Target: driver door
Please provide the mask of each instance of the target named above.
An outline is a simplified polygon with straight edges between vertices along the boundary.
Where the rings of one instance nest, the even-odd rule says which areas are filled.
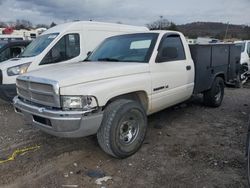
[[[192,59],[188,60],[186,56],[184,48],[181,37],[177,34],[168,34],[163,37],[159,46],[158,50],[158,54],[155,63],[151,66],[152,84],[152,111],[155,112],[184,101],[190,97],[193,91],[194,73],[194,69]]]

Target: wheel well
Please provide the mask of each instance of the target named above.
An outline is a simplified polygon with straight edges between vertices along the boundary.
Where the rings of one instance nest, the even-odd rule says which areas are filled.
[[[112,98],[107,102],[103,109],[104,109],[112,102],[116,100],[123,99],[127,99],[136,101],[140,103],[145,110],[146,112],[148,109],[148,96],[146,92],[144,91],[137,91],[135,92],[129,93],[120,95]]]
[[[214,78],[218,77],[222,78],[224,82],[226,82],[225,75],[222,73],[219,74],[215,76],[217,77]]]

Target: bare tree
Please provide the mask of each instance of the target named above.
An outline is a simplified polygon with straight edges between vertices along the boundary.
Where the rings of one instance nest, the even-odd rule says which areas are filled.
[[[178,31],[178,28],[176,24],[172,22],[170,22],[170,26],[166,29],[174,31]]]
[[[50,28],[56,26],[57,24],[53,22],[50,24]]]
[[[44,28],[48,29],[50,27],[48,25],[44,24],[38,24],[37,23],[36,28]]]
[[[33,26],[31,22],[27,20],[21,20],[17,19],[15,25],[15,29],[31,29]]]
[[[151,23],[145,25],[151,30],[166,30],[170,27],[171,23],[172,22],[170,22],[166,19],[164,19],[163,17],[159,17],[161,18]]]
[[[4,22],[0,21],[0,28],[6,28],[8,25]]]

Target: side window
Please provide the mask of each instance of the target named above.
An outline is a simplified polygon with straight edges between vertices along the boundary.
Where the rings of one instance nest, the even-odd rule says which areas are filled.
[[[67,34],[58,41],[53,48],[49,51],[40,64],[42,65],[45,64],[59,63],[60,62],[72,59],[72,58],[77,57],[80,53],[80,39],[79,34]]]
[[[0,62],[5,61],[11,58],[10,55],[10,48],[6,48],[5,50],[0,53]]]
[[[11,47],[10,50],[10,57],[13,58],[17,57],[22,51],[22,49],[23,48],[19,47],[15,46],[17,47]]]
[[[184,48],[181,39],[179,35],[171,35],[162,39],[158,52],[158,54],[156,60],[157,63],[172,61],[185,60],[186,58]]]
[[[247,52],[250,58],[250,42],[248,42],[247,47]]]

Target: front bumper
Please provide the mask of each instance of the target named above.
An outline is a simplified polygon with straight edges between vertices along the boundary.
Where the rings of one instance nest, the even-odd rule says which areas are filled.
[[[69,111],[53,110],[47,109],[43,107],[38,107],[34,105],[28,104],[22,101],[16,96],[13,100],[14,106],[16,112],[23,115],[27,123],[31,124],[37,127],[41,130],[49,134],[60,137],[67,137],[71,138],[88,136],[91,135],[96,134],[100,126],[102,121],[103,114],[102,112],[98,113],[92,113],[85,111]]]
[[[1,85],[0,86],[0,98],[3,100],[10,102],[12,102],[13,98],[17,95],[16,89],[16,85],[14,84],[3,84]]]

